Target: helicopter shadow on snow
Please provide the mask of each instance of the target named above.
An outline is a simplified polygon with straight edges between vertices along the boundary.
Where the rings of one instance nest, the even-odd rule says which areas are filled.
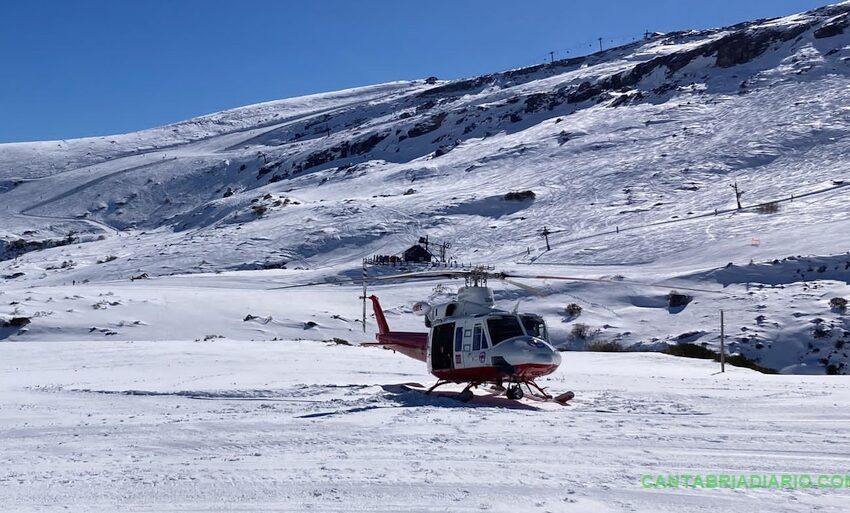
[[[393,408],[431,407],[452,409],[487,408],[505,409],[527,411],[545,411],[544,409],[528,404],[508,399],[504,396],[486,395],[477,395],[469,402],[462,402],[459,397],[461,392],[444,391],[436,392],[429,395],[425,393],[425,389],[420,383],[402,383],[394,384],[380,385],[385,394],[384,398],[391,404],[380,404],[361,406],[339,410],[313,413],[299,416],[298,418],[316,418],[363,412],[376,409]]]
[[[534,411],[543,411],[542,409],[529,404],[522,403],[502,396],[488,394],[477,395],[469,402],[460,401],[460,392],[448,391],[436,391],[428,395],[420,383],[384,384],[380,387],[387,393],[385,397],[395,402],[400,406],[409,407],[429,406],[445,408],[495,408]]]

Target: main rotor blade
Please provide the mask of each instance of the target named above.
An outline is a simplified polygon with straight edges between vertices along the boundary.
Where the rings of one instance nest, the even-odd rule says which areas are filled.
[[[501,278],[501,280],[509,284],[526,291],[537,296],[542,297],[546,295],[542,289],[525,284],[506,278]]]
[[[381,276],[372,277],[372,279],[379,280],[384,280],[399,279],[403,280],[407,279],[426,278],[456,278],[470,274],[470,271],[458,270],[438,270],[436,271],[420,271]]]
[[[360,280],[350,279],[346,279],[342,280],[329,280],[309,282],[297,284],[285,285],[276,287],[272,287],[265,290],[276,290],[298,288],[305,287],[322,285],[339,284],[344,284],[353,283]]]
[[[598,283],[603,283],[612,285],[621,284],[657,288],[662,288],[719,294],[724,294],[724,291],[697,288],[658,283],[649,283],[626,280],[618,280],[598,278],[590,278],[566,276],[548,275],[528,275],[501,273],[506,277],[510,277],[530,279],[544,279]]]
[[[368,281],[389,281],[393,280],[410,281],[425,281],[437,278],[456,278],[468,274],[468,271],[422,271],[382,276],[370,276]],[[316,281],[273,287],[265,290],[276,290],[306,287],[323,285],[361,283],[363,278],[356,278],[330,279],[320,281]]]

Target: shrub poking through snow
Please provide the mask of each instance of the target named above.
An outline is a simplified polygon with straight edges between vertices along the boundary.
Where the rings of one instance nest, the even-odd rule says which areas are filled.
[[[691,343],[685,343],[683,344],[671,345],[662,352],[675,356],[705,359],[714,359],[718,356],[717,353],[706,347],[705,346]]]
[[[830,299],[829,304],[832,309],[842,311],[846,310],[847,306],[847,300],[842,297],[834,297]]]
[[[777,370],[771,368],[763,367],[755,361],[740,354],[736,354],[727,356],[726,363],[733,366],[748,368],[764,374],[778,374]],[[717,360],[719,360],[718,356]]]
[[[592,335],[592,331],[590,326],[586,324],[581,323],[574,324],[571,332],[571,336],[575,339],[580,340],[586,340]]]
[[[780,204],[775,201],[772,202],[764,203],[756,206],[755,209],[758,213],[765,214],[770,214],[777,213],[780,209]]]
[[[30,318],[24,317],[14,317],[8,320],[0,319],[0,328],[22,328],[26,326],[31,322]]]
[[[668,293],[667,298],[668,306],[672,308],[683,307],[690,303],[694,297],[684,294],[680,293],[674,290],[673,290]]]
[[[719,353],[716,352],[702,345],[688,343],[669,346],[662,352],[675,356],[691,358],[706,359],[719,361]],[[759,365],[756,361],[750,359],[740,354],[727,355],[725,362],[729,365],[747,368],[766,374],[777,374],[776,370]]]
[[[522,201],[533,200],[536,196],[534,192],[530,190],[524,191],[513,191],[508,193],[504,195],[504,199],[508,201]]]
[[[582,312],[582,307],[575,303],[569,303],[565,308],[565,312],[567,316],[575,318],[579,316]]]
[[[585,349],[586,351],[601,352],[623,352],[624,348],[618,343],[613,341],[597,341],[586,344]]]
[[[831,326],[821,323],[817,323],[814,328],[812,334],[814,338],[819,339],[828,338],[832,336],[832,331]]]

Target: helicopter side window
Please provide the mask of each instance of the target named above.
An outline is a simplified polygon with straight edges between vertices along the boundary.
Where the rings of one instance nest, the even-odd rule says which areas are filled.
[[[516,317],[512,315],[505,315],[501,316],[492,316],[487,319],[487,324],[493,346],[497,345],[503,341],[514,337],[523,336],[524,332]]]
[[[456,352],[460,352],[462,350],[463,334],[463,327],[457,327],[455,331],[455,344],[454,348]]]
[[[446,308],[445,313],[446,317],[450,317],[454,315],[457,305],[456,303],[451,303],[446,306]]]
[[[477,351],[481,349],[482,335],[482,326],[479,324],[475,324],[473,332],[473,351]]]
[[[539,317],[527,315],[521,316],[523,326],[528,335],[548,341],[548,335],[544,321]]]
[[[486,349],[488,348],[488,344],[486,332],[483,332],[482,330],[481,349]]]

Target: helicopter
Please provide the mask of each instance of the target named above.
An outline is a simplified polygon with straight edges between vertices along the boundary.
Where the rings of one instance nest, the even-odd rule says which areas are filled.
[[[487,278],[507,279],[505,275],[498,275],[478,268],[466,271],[424,272],[393,276],[393,278],[407,278],[432,276],[465,277],[466,285],[458,290],[456,298],[446,303],[433,305],[420,301],[413,305],[413,313],[423,317],[428,332],[407,332],[391,331],[378,298],[374,295],[363,296],[371,301],[378,328],[375,341],[361,344],[389,349],[426,363],[429,372],[439,380],[425,392],[430,394],[439,387],[451,383],[467,384],[457,398],[466,403],[475,397],[472,389],[491,383],[496,396],[504,393],[509,400],[520,400],[525,394],[523,387],[535,398],[565,404],[575,396],[572,391],[553,396],[536,384],[535,379],[553,373],[561,363],[561,355],[550,343],[545,322],[540,315],[507,311],[496,308],[492,289],[487,286]]]
[[[540,296],[541,289],[516,281],[512,278],[604,283],[610,285],[630,285],[659,287],[663,285],[615,279],[496,272],[482,266],[466,269],[428,270],[372,277],[376,281],[403,280],[432,280],[436,278],[464,278],[466,286],[459,288],[454,300],[434,305],[421,301],[413,304],[412,313],[423,317],[428,332],[391,331],[378,296],[367,294],[368,272],[364,261],[362,285],[363,330],[366,331],[366,300],[371,301],[378,329],[374,342],[364,342],[361,346],[385,348],[426,363],[428,372],[438,381],[424,392],[430,394],[440,387],[453,383],[466,385],[457,398],[467,403],[476,397],[472,389],[491,384],[492,395],[504,395],[511,400],[520,400],[528,393],[531,398],[565,405],[576,396],[571,390],[554,396],[534,381],[538,378],[554,373],[562,362],[561,354],[551,343],[546,323],[540,315],[503,310],[496,307],[492,288],[487,286],[488,279],[496,279]],[[355,278],[275,287],[279,289],[337,283],[352,283]],[[685,287],[676,287],[681,290],[714,293],[719,291]]]

